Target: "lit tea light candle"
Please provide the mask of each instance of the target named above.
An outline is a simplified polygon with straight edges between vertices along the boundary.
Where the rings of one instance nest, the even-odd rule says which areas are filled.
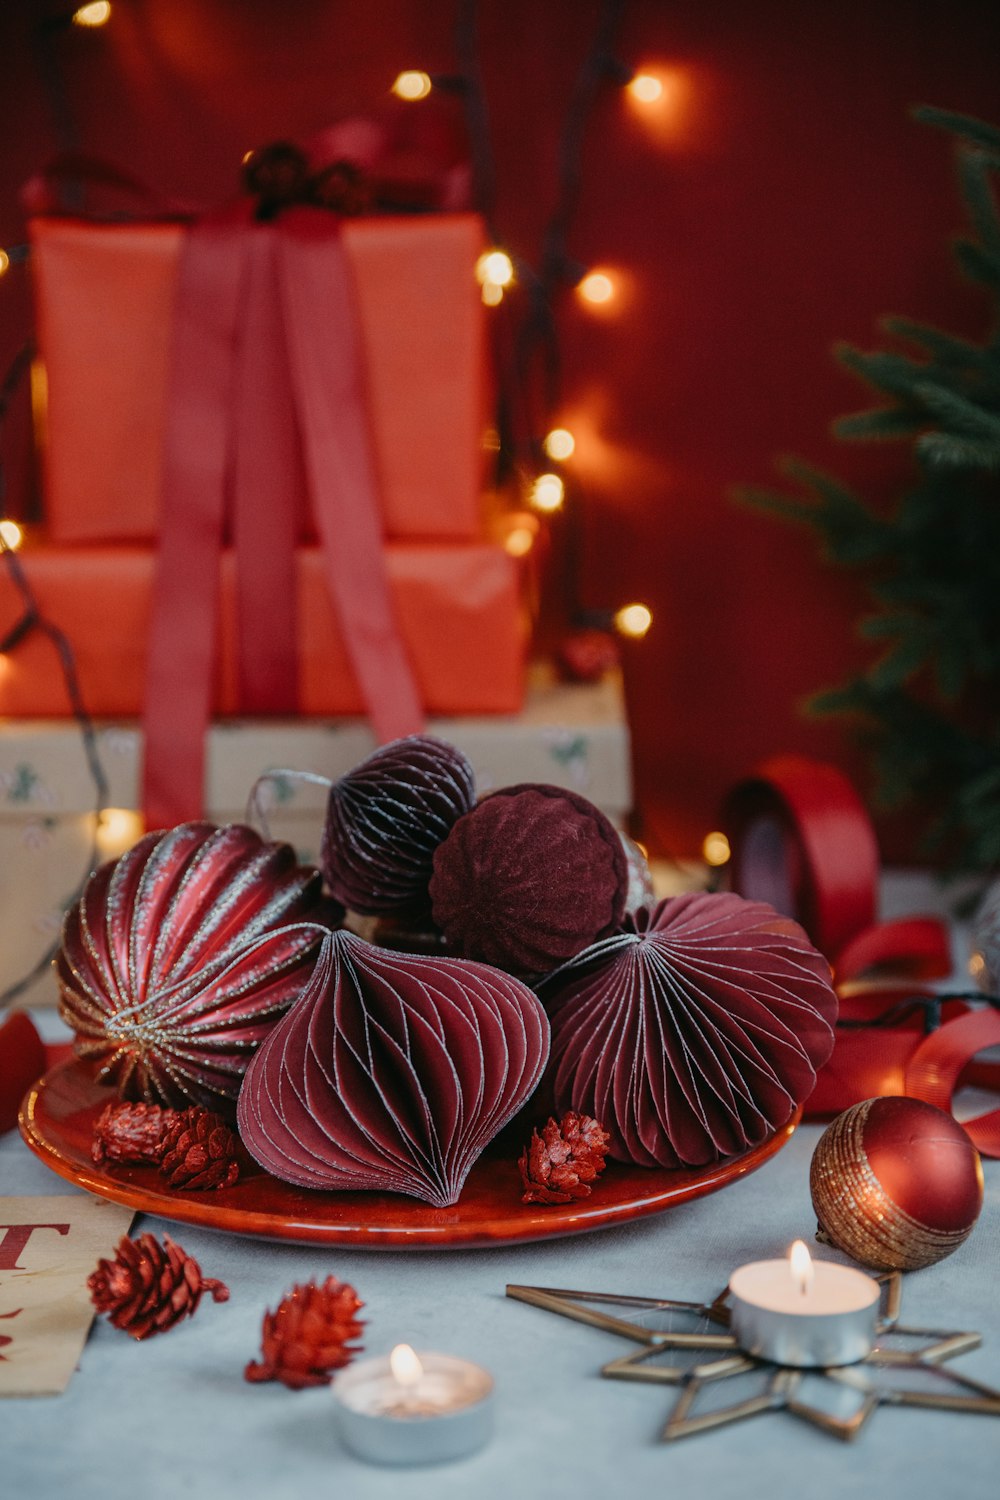
[[[338,1430],[345,1445],[358,1456],[370,1462],[395,1465],[444,1462],[467,1456],[485,1445],[493,1431],[493,1380],[487,1371],[472,1363],[452,1356],[430,1352],[418,1354],[407,1344],[396,1345],[391,1354],[354,1364],[338,1374],[332,1386]]]
[[[756,1262],[741,1267],[730,1277],[731,1327],[736,1340],[748,1354],[783,1365],[802,1367],[826,1367],[856,1363],[870,1352],[874,1342],[879,1295],[878,1282],[856,1269],[825,1261],[813,1261],[803,1241],[796,1241],[787,1259]]]

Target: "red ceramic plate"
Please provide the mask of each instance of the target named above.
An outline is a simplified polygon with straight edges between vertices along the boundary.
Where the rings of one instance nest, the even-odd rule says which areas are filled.
[[[249,1236],[368,1248],[470,1248],[548,1238],[603,1228],[662,1211],[674,1205],[716,1191],[761,1166],[788,1141],[800,1117],[800,1112],[763,1144],[746,1154],[700,1170],[647,1169],[611,1163],[586,1199],[566,1205],[524,1205],[514,1154],[480,1158],[467,1180],[458,1204],[441,1210],[395,1194],[311,1192],[286,1184],[251,1166],[232,1188],[202,1193],[166,1188],[155,1167],[96,1166],[89,1155],[94,1121],[114,1093],[94,1081],[92,1066],[72,1059],[55,1067],[32,1088],[21,1109],[20,1128],[27,1145],[55,1172],[79,1186],[124,1205],[171,1220]]]

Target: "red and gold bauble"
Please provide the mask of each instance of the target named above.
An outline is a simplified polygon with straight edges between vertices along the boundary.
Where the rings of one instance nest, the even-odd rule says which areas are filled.
[[[812,1199],[821,1230],[831,1242],[860,1263],[876,1269],[910,1270],[929,1265],[953,1252],[970,1234],[983,1202],[983,1177],[979,1155],[966,1133],[950,1114],[910,1097],[881,1097],[860,1102],[837,1117],[825,1131],[814,1152],[809,1176]]]

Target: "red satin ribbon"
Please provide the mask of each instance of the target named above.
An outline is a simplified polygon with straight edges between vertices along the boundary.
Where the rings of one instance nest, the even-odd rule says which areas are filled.
[[[205,738],[211,711],[224,502],[232,477],[239,584],[239,678],[249,711],[288,712],[295,708],[294,627],[290,613],[300,434],[308,486],[326,558],[328,584],[352,664],[377,736],[382,741],[420,730],[423,721],[419,695],[398,631],[384,566],[377,485],[367,428],[360,349],[338,221],[328,213],[296,208],[271,225],[255,225],[242,207],[195,223],[182,253],[176,304],[171,388],[164,465],[164,500],[147,681],[143,802],[148,827],[168,826],[200,815],[203,799]]]
[[[909,917],[878,924],[857,934],[836,955],[835,976],[838,987],[844,982],[864,976],[893,975],[903,979],[944,979],[952,972],[951,942],[947,924],[937,917]]]
[[[942,1026],[925,1039],[913,1052],[906,1066],[903,1092],[951,1113],[954,1093],[961,1080],[1000,1090],[1000,1064],[982,1063],[976,1069],[970,1066],[978,1053],[988,1048],[1000,1046],[1000,1012],[994,1009],[977,1009]],[[1000,1158],[1000,1107],[961,1123],[982,1155]]]
[[[16,1124],[21,1101],[28,1088],[45,1071],[46,1061],[45,1048],[31,1019],[23,1012],[14,1012],[0,1027],[0,1134],[4,1133]]]
[[[833,767],[790,755],[768,761],[730,793],[724,805],[723,824],[732,844],[732,888],[746,897],[767,900],[802,923],[815,944],[833,961],[840,1008],[836,1045],[806,1105],[808,1118],[828,1118],[866,1098],[908,1094],[951,1112],[955,1089],[961,1082],[1000,1090],[1000,1064],[975,1060],[977,1052],[1000,1044],[1000,1012],[944,1001],[938,1029],[923,1037],[924,1014],[918,1007],[905,1019],[888,1014],[908,998],[934,998],[936,984],[953,971],[948,928],[936,917],[916,917],[883,924],[874,923],[879,865],[877,845],[869,817],[849,782]],[[1000,1156],[1000,1112],[999,1108],[963,1124],[983,1155]]]
[[[732,847],[732,889],[749,898],[770,900],[784,915],[798,919],[818,948],[831,960],[847,942],[875,921],[879,858],[872,822],[849,781],[834,767],[798,756],[772,758],[730,792],[723,806],[723,825]]]
[[[241,705],[249,713],[293,713],[296,708],[294,548],[308,492],[326,560],[328,585],[351,663],[377,736],[382,741],[421,730],[423,717],[418,690],[398,629],[383,559],[377,481],[368,428],[360,345],[337,217],[327,211],[291,208],[269,225],[254,223],[250,203],[194,220],[181,256],[173,333],[172,374],[163,469],[163,510],[147,676],[143,805],[148,827],[167,826],[200,815],[203,801],[205,737],[213,699],[221,548],[228,499],[237,560],[238,678]],[[470,179],[459,137],[439,112],[404,108],[337,122],[304,147],[312,169],[348,159],[369,179],[375,203],[419,209],[468,207]],[[86,195],[86,213],[99,217],[101,198],[128,204],[128,218],[195,218],[191,205],[170,200],[134,175],[98,157],[76,152],[56,157],[21,190],[29,213],[79,211],[76,195]]]

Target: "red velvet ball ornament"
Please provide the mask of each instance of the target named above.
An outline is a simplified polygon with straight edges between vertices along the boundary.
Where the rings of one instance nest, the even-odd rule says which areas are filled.
[[[820,1228],[830,1241],[859,1262],[876,1269],[911,1270],[931,1264],[953,1252],[969,1236],[983,1204],[983,1177],[979,1155],[965,1131],[950,1115],[932,1105],[907,1097],[881,1097],[860,1102],[838,1116],[822,1135],[812,1159],[809,1185]]]
[[[430,884],[433,917],[453,951],[522,976],[551,970],[592,942],[615,932],[624,913],[629,877],[627,858],[619,833],[599,809],[582,796],[553,786],[531,783],[515,785],[492,794],[459,819],[434,856],[434,872]]]

